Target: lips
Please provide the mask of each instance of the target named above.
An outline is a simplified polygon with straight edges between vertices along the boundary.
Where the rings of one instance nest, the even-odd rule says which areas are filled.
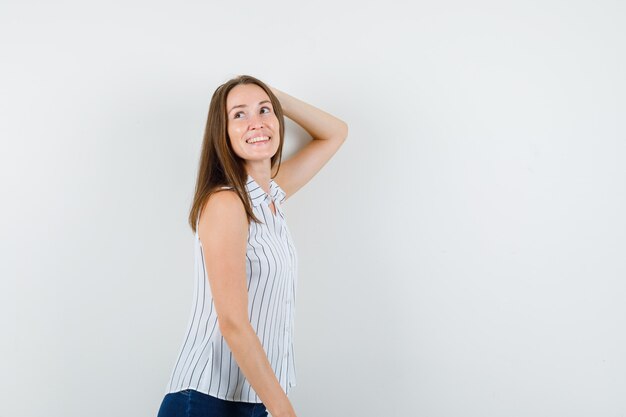
[[[246,143],[251,144],[259,143],[262,142],[266,142],[272,139],[271,138],[271,137],[264,135],[259,134],[250,138],[246,139]]]

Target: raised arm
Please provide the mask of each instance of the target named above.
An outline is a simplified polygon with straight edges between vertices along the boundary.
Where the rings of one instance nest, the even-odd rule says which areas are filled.
[[[274,178],[285,192],[288,198],[310,181],[313,176],[318,173],[336,152],[348,136],[348,127],[346,123],[338,118],[326,112],[270,86],[270,88],[280,101],[285,116],[297,123],[311,135],[313,140],[301,149],[291,158],[282,162],[278,173]]]
[[[280,384],[273,370],[262,345],[248,318],[248,299],[245,262],[248,228],[246,213],[242,202],[234,191],[222,190],[211,195],[201,214],[198,231],[202,245],[209,283],[212,292],[220,329],[241,370],[270,413],[275,417],[296,417],[295,412]]]

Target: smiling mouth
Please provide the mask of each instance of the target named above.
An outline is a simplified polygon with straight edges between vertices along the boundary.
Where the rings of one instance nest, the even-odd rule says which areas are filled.
[[[256,137],[245,141],[249,144],[262,143],[269,142],[271,139],[271,137],[265,136],[259,136],[261,137]]]

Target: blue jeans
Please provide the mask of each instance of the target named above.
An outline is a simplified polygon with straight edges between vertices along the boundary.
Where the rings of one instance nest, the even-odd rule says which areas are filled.
[[[166,394],[161,404],[157,417],[267,417],[268,413],[263,403],[251,403],[223,400],[191,389],[187,389],[182,391]]]

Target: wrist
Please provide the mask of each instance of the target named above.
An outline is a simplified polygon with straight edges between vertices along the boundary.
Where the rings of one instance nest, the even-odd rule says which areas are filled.
[[[290,403],[289,403],[286,408],[281,409],[272,411],[271,414],[274,417],[296,417],[296,415],[295,411],[291,405]]]

